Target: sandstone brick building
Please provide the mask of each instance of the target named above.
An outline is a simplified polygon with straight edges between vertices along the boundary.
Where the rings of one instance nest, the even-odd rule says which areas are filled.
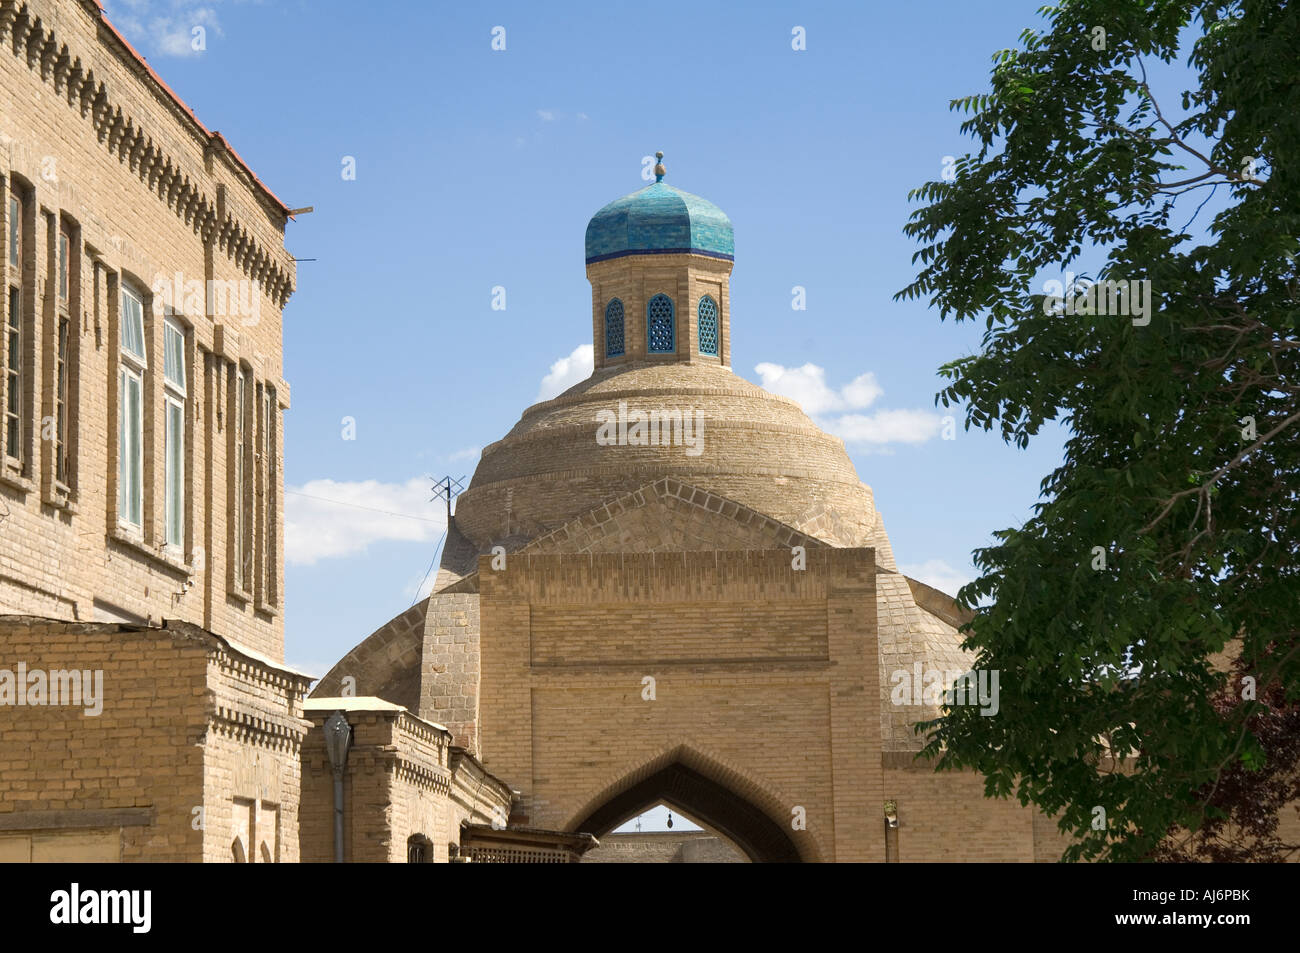
[[[914,723],[937,709],[919,693],[902,704],[890,689],[897,673],[965,670],[953,600],[899,572],[877,503],[837,439],[821,432],[797,407],[731,372],[733,227],[713,204],[658,181],[598,211],[585,236],[596,369],[589,379],[528,409],[507,436],[487,448],[454,516],[432,595],[358,644],[318,683],[283,664],[283,415],[290,403],[282,368],[281,316],[296,278],[283,238],[291,210],[260,182],[219,133],[207,129],[117,33],[94,0],[0,0],[0,824],[0,860],[573,862],[640,810],[663,801],[701,822],[715,839],[618,838],[592,856],[765,861],[1054,860],[1064,846],[1050,821],[1009,802],[984,800],[980,777],[935,773],[915,760]]]
[[[0,0],[0,617],[0,860],[200,860],[293,861],[320,853],[298,830],[304,768],[314,768],[313,712],[302,703],[312,679],[283,664],[282,414],[290,404],[282,369],[281,314],[295,284],[295,265],[283,242],[290,210],[258,179],[219,133],[206,128],[88,0]],[[446,731],[411,716],[358,720],[352,785],[383,813],[384,784],[365,785],[372,744],[402,749],[401,789],[429,799],[410,835],[430,842],[465,819],[486,823],[503,797],[501,785],[450,745]]]
[[[486,447],[468,490],[459,498],[433,594],[359,644],[315,687],[320,706],[346,691],[383,698],[437,724],[513,789],[510,825],[602,836],[659,801],[685,812],[755,861],[1055,860],[1063,847],[1053,825],[1014,804],[986,801],[978,776],[937,775],[912,757],[920,745],[910,725],[936,711],[934,703],[893,704],[891,672],[967,669],[957,629],[963,620],[951,598],[899,573],[872,490],[859,480],[841,441],[820,431],[795,404],[735,376],[730,365],[733,235],[729,219],[708,201],[665,184],[662,163],[655,183],[600,210],[587,227],[586,246],[596,370],[589,379],[527,410],[505,438]],[[657,856],[662,847],[599,848],[591,860]]]

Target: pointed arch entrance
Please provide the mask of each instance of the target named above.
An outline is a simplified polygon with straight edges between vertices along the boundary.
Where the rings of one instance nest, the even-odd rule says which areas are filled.
[[[673,762],[617,793],[573,826],[572,830],[602,836],[648,807],[661,802],[676,808],[726,837],[755,862],[796,863],[802,860],[798,849],[785,831],[762,810],[712,779],[680,762]]]

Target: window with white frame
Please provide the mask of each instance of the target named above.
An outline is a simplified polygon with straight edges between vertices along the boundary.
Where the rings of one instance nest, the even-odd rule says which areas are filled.
[[[124,285],[121,291],[120,330],[118,453],[118,522],[137,529],[142,528],[143,494],[143,442],[144,376],[147,366],[144,326],[144,310],[142,298]]]
[[[264,484],[261,512],[262,522],[260,533],[262,539],[261,572],[262,587],[260,592],[262,603],[274,607],[277,599],[276,570],[276,505],[277,478],[276,469],[276,403],[274,390],[269,386],[264,386],[263,391],[261,442],[262,469]]]
[[[55,464],[55,479],[65,485],[71,483],[71,471],[68,447],[69,443],[69,399],[70,377],[69,358],[70,336],[70,320],[65,314],[58,317],[56,348],[54,460]]]
[[[248,420],[249,394],[248,380],[242,368],[236,368],[235,375],[233,422],[234,457],[233,493],[233,581],[236,588],[245,592],[249,587],[247,564],[251,557],[246,540],[249,524],[246,515],[246,491],[248,484],[246,435]]]
[[[165,544],[172,547],[183,547],[185,534],[185,431],[186,405],[185,330],[177,323],[169,318],[164,321],[164,397]]]
[[[4,354],[5,358],[4,377],[5,392],[4,413],[4,455],[18,463],[22,463],[22,328],[21,287],[11,286],[8,290],[8,305],[4,331]]]
[[[0,381],[4,391],[3,408],[3,425],[0,429],[0,436],[3,440],[3,456],[20,465],[24,463],[23,444],[23,401],[25,382],[23,375],[23,266],[25,255],[24,240],[24,200],[12,182],[8,195],[7,232],[9,279],[5,292],[6,306],[2,330],[4,340],[0,346],[0,356],[3,360],[3,377]]]
[[[54,427],[52,447],[54,481],[65,490],[71,491],[75,484],[76,420],[76,394],[78,363],[74,316],[77,312],[79,283],[76,279],[79,262],[75,233],[68,223],[59,220],[56,264],[57,302],[55,337],[51,344],[54,371],[53,406]]]

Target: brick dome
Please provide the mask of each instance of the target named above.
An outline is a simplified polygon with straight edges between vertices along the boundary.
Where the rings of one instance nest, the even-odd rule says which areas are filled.
[[[671,477],[728,498],[835,545],[865,545],[877,520],[870,489],[860,481],[840,439],[820,431],[794,401],[771,394],[717,364],[637,364],[602,369],[556,398],[531,406],[503,439],[486,447],[468,490],[457,499],[456,528],[481,550],[507,538],[533,537],[656,479]],[[621,406],[629,411],[683,412],[703,422],[698,453],[688,454],[684,445],[603,445],[597,441],[600,413],[618,415]]]

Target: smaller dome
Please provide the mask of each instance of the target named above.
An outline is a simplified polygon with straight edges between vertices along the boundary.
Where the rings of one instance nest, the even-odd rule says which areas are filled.
[[[657,181],[647,187],[608,204],[592,217],[586,231],[586,263],[639,254],[691,253],[729,260],[734,260],[733,228],[729,218],[715,205],[702,198]]]

